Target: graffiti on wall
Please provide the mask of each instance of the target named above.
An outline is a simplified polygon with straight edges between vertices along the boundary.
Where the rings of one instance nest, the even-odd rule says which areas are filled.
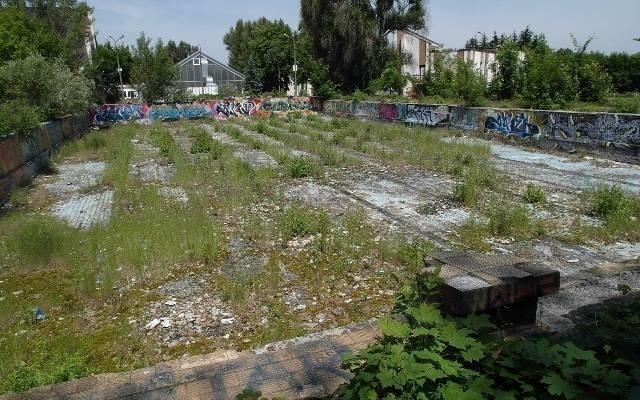
[[[213,103],[212,108],[214,111],[214,116],[220,119],[225,119],[231,117],[251,116],[257,112],[257,105],[255,101],[251,100],[244,100],[240,101],[232,100],[224,100]]]
[[[338,100],[332,100],[324,102],[324,112],[331,115],[348,115],[349,111],[349,102],[342,101]]]
[[[449,106],[435,106],[416,104],[407,104],[407,111],[405,121],[407,124],[414,125],[435,126],[447,123],[449,119]]]
[[[191,104],[182,104],[160,105],[151,107],[148,115],[149,119],[154,120],[169,121],[183,119],[198,119],[212,116],[211,110],[208,105],[199,103],[195,103]]]
[[[380,103],[378,106],[378,115],[381,120],[390,121],[396,121],[398,118],[398,109],[395,104],[389,103]]]
[[[586,133],[590,138],[604,141],[610,143],[624,143],[628,145],[640,145],[640,119],[630,119],[614,114],[608,114],[604,115],[600,115],[590,123],[582,123],[581,128],[586,129]]]
[[[474,109],[463,107],[451,107],[450,114],[450,125],[459,129],[466,130],[475,130],[479,129],[479,125],[477,120],[479,111]]]
[[[529,116],[523,112],[517,113],[498,112],[487,117],[485,121],[485,130],[491,132],[497,132],[507,136],[514,136],[522,138],[540,135],[541,132],[539,126],[530,122]]]
[[[349,114],[360,117],[371,118],[379,118],[379,104],[376,102],[351,102],[350,105]]]
[[[147,105],[135,104],[105,104],[96,108],[92,111],[93,121],[94,125],[102,125],[115,122],[121,122],[142,119],[146,117],[148,109]]]
[[[311,102],[299,99],[294,100],[284,99],[269,99],[261,103],[259,108],[263,111],[280,112],[298,111],[302,111],[311,110],[312,108]]]

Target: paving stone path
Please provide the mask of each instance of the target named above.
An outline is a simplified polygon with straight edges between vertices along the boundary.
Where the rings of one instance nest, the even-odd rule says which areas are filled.
[[[104,174],[107,166],[104,162],[89,162],[77,164],[63,164],[56,167],[57,171],[56,181],[45,185],[46,189],[59,200],[50,207],[51,214],[65,221],[73,227],[81,229],[88,229],[94,226],[107,223],[110,218],[113,200],[113,190],[106,190],[98,193],[82,194],[82,191],[98,183]]]
[[[52,214],[65,221],[70,225],[76,228],[83,229],[88,229],[96,225],[106,224],[110,218],[114,192],[110,190],[94,194],[84,195],[75,195],[71,198],[54,204],[51,209]]]
[[[262,151],[248,148],[243,144],[235,140],[225,133],[215,131],[215,130],[211,125],[202,124],[201,127],[207,131],[214,140],[234,148],[233,156],[244,161],[256,168],[277,168],[279,164],[277,162],[274,158]]]
[[[349,377],[349,373],[340,368],[341,356],[362,349],[374,341],[378,333],[373,322],[368,322],[269,345],[263,348],[247,352],[222,351],[202,356],[189,357],[126,373],[104,374],[59,384],[37,388],[24,394],[0,396],[0,400],[34,399],[98,399],[107,400],[146,399],[232,400],[247,387],[260,391],[267,399],[278,396],[288,399],[314,398],[331,394]]]

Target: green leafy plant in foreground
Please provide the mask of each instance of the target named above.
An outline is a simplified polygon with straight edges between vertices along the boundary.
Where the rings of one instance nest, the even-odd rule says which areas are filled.
[[[640,395],[640,375],[637,363],[621,358],[610,357],[611,347],[579,347],[566,338],[555,342],[543,337],[539,338],[505,340],[490,333],[496,329],[485,315],[470,315],[465,318],[445,317],[434,304],[416,304],[417,297],[403,292],[395,309],[401,309],[399,316],[380,319],[381,339],[357,355],[348,355],[343,360],[343,366],[355,374],[351,381],[341,386],[335,394],[336,399],[440,399],[446,400],[475,399],[635,399]],[[434,279],[427,278],[426,293],[435,293]]]

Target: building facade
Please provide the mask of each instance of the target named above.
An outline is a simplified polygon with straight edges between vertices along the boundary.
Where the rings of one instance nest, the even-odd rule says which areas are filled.
[[[190,94],[197,95],[207,94],[216,95],[220,93],[231,93],[242,94],[246,77],[238,71],[208,56],[199,50],[186,58],[179,63],[180,77],[183,85]]]
[[[392,31],[386,38],[396,49],[409,56],[408,62],[402,68],[402,74],[409,75],[418,78],[423,77],[432,66],[434,53],[442,50],[443,45],[432,40],[418,33],[406,29],[401,31]],[[404,94],[409,94],[412,90],[412,85],[410,81],[404,89]]]

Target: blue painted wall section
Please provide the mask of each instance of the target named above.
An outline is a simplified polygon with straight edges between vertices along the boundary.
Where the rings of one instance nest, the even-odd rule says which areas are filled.
[[[359,117],[369,119],[403,123],[410,125],[457,128],[463,130],[481,131],[493,136],[497,135],[503,138],[529,142],[545,149],[559,148],[568,151],[575,151],[577,146],[588,147],[606,147],[638,153],[640,149],[640,115],[634,114],[587,113],[575,112],[536,110],[516,110],[405,103],[352,102],[337,100],[330,100],[323,103],[323,112],[330,115]]]

